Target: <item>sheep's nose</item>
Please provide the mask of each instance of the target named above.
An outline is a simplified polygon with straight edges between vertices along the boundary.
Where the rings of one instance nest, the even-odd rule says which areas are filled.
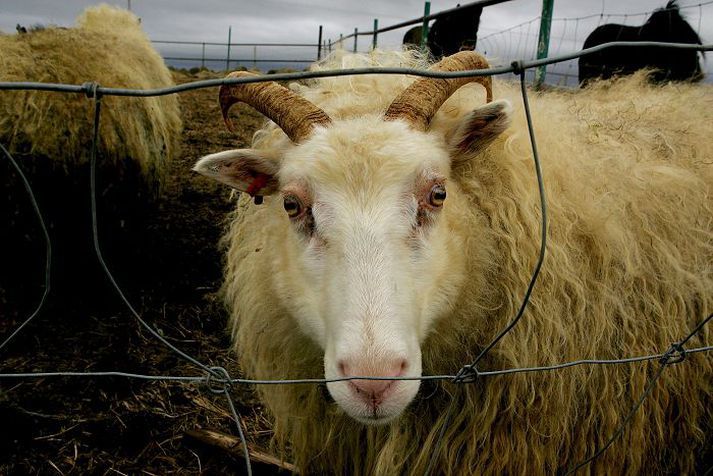
[[[385,378],[402,376],[405,372],[408,365],[406,359],[398,357],[381,359],[377,362],[366,362],[355,359],[343,359],[338,362],[338,368],[341,376],[346,377],[362,376],[367,377],[381,377]],[[392,380],[350,380],[349,385],[353,392],[372,405],[379,405],[395,382]]]
[[[349,383],[356,389],[357,393],[363,393],[367,397],[378,399],[384,392],[392,383],[394,381],[388,380],[354,380]]]

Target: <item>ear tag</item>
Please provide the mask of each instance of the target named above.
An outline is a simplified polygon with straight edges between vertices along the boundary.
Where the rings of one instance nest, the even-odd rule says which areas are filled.
[[[263,203],[263,196],[258,194],[260,191],[266,184],[268,180],[268,176],[264,174],[257,174],[246,190],[246,191],[253,199],[255,204],[259,205]]]

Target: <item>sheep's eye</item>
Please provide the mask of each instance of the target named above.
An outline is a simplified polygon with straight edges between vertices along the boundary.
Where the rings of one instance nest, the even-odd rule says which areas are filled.
[[[442,206],[446,198],[446,193],[445,186],[441,184],[437,184],[431,189],[429,197],[429,203],[431,206],[438,207]]]
[[[290,218],[295,218],[301,215],[303,210],[303,206],[299,199],[292,195],[288,195],[284,197],[284,208]]]

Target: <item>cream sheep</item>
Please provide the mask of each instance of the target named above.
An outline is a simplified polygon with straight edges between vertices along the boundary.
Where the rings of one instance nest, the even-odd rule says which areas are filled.
[[[0,94],[0,141],[17,159],[31,182],[51,236],[54,252],[52,267],[52,301],[70,304],[73,311],[78,303],[95,302],[105,305],[106,291],[104,275],[87,253],[92,248],[87,182],[92,145],[93,112],[91,104],[84,95],[52,93],[45,91],[18,91],[2,90]],[[157,97],[103,97],[97,148],[97,202],[102,239],[109,262],[130,261],[153,272],[164,268],[147,262],[146,219],[154,210],[168,166],[178,157],[182,127],[181,113],[177,94]],[[169,87],[175,85],[171,73],[141,27],[138,17],[124,9],[107,5],[90,6],[80,15],[73,28],[51,27],[32,29],[26,34],[0,35],[0,82],[37,82],[79,85],[92,80],[105,87],[144,89]],[[18,194],[14,177],[0,173],[0,243],[7,252],[0,256],[0,289],[17,289],[17,296],[37,294],[36,274],[45,256],[37,256],[37,234],[33,232],[35,216],[27,213],[25,194]]]
[[[393,75],[320,79],[293,92],[271,82],[221,88],[224,115],[233,102],[246,101],[275,121],[256,133],[253,149],[232,150],[205,156],[195,170],[266,201],[260,206],[242,197],[226,238],[229,244],[224,292],[231,314],[232,332],[245,374],[258,379],[317,378],[362,375],[390,377],[453,374],[469,361],[515,316],[538,254],[540,213],[539,199],[518,87],[505,82],[494,83],[496,101],[483,105],[482,87],[465,80],[417,79]],[[582,358],[614,358],[662,352],[713,310],[713,91],[710,86],[670,85],[652,88],[641,75],[582,91],[534,94],[530,103],[543,166],[551,220],[547,257],[524,318],[480,363],[481,370],[547,365]],[[314,384],[259,387],[260,396],[274,419],[276,444],[304,473],[383,474],[423,474],[433,456],[436,474],[553,474],[584,460],[607,441],[643,390],[657,362],[483,378],[472,384],[353,380],[326,384],[333,401]],[[668,369],[620,439],[586,470],[595,473],[692,472],[710,443],[713,367],[710,356],[698,354]],[[375,52],[368,55],[337,54],[319,67],[424,66],[414,53]],[[434,66],[442,71],[488,67],[477,53],[461,52]],[[435,444],[450,404],[454,408],[440,447]],[[710,330],[705,329],[688,345],[709,342]]]

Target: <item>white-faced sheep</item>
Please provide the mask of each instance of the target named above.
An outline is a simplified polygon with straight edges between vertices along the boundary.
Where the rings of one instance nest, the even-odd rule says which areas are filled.
[[[292,92],[273,83],[222,87],[221,98],[224,114],[233,102],[246,101],[275,121],[256,133],[253,149],[225,151],[202,158],[195,169],[248,194],[266,197],[262,206],[242,196],[226,238],[229,244],[224,292],[231,314],[232,334],[246,374],[261,379],[453,374],[472,359],[515,316],[538,256],[540,204],[518,86],[495,81],[495,102],[483,105],[482,87],[462,80],[415,79],[396,75],[321,79]],[[546,365],[582,358],[615,358],[663,352],[713,309],[713,91],[710,86],[650,86],[639,76],[579,91],[532,94],[531,106],[544,172],[551,221],[547,257],[524,318],[480,362],[480,370]],[[259,387],[260,397],[273,417],[277,447],[289,449],[298,467],[308,473],[379,474],[423,474],[433,456],[436,474],[553,474],[586,459],[615,432],[659,364],[655,362],[602,367],[582,366],[560,371],[482,378],[469,385],[407,381],[359,381],[328,383],[332,401],[314,384]],[[586,471],[612,474],[691,473],[710,441],[713,361],[700,353],[668,369],[622,435]],[[337,54],[319,67],[420,66],[412,53]],[[483,68],[487,63],[474,52],[461,52],[434,66],[442,70]],[[690,344],[710,343],[710,329],[704,329]]]

